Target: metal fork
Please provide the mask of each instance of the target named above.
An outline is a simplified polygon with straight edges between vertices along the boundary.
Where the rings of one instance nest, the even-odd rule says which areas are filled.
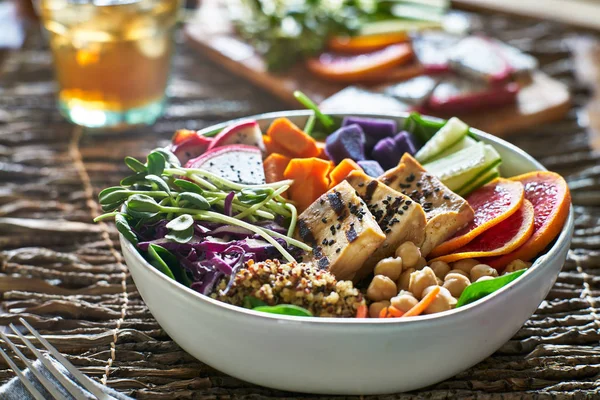
[[[89,392],[99,400],[115,400],[115,398],[105,393],[93,383],[93,381],[82,373],[74,366],[30,325],[25,319],[20,318],[20,321],[29,331],[62,366]],[[77,400],[86,400],[90,397],[85,396],[81,388],[73,384],[73,382],[57,369],[50,360],[39,350],[11,323],[10,328],[33,353],[45,367],[71,396]],[[45,389],[57,400],[68,400],[59,390],[57,384],[50,381],[34,366],[5,334],[0,331],[0,336],[8,345],[16,355],[27,367]],[[45,398],[28,378],[24,374],[2,348],[0,348],[0,354],[6,361],[22,383],[36,400],[45,400]]]

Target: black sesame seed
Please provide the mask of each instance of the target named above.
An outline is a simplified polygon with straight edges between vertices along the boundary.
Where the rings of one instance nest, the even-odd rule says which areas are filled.
[[[406,209],[407,211],[409,207],[405,205],[405,206],[402,207],[402,209],[406,211]]]
[[[422,186],[422,182],[417,182],[416,185],[417,187],[421,187]]]
[[[359,182],[361,183],[358,183],[358,187],[364,187],[365,184],[363,182]]]
[[[406,179],[407,182],[413,182],[415,179],[415,175],[411,173]]]
[[[336,253],[340,253],[341,252],[341,248],[337,248],[336,251]]]
[[[327,223],[327,219],[325,218],[323,218],[321,219],[322,223]]]
[[[450,200],[450,196],[448,195],[444,195],[443,198],[445,200]]]

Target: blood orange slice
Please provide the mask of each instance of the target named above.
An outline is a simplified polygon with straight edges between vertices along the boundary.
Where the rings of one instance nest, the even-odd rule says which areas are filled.
[[[465,199],[474,210],[474,219],[464,228],[456,233],[454,237],[434,248],[429,257],[437,257],[448,254],[472,241],[479,235],[506,219],[516,212],[521,207],[524,197],[524,187],[520,182],[499,178],[482,187],[471,194]]]
[[[371,77],[374,73],[386,71],[394,67],[405,63],[413,58],[413,52],[410,44],[394,44],[386,47],[378,51],[349,56],[345,56],[328,53],[323,53],[317,58],[312,58],[307,61],[307,66],[310,71],[316,75],[329,80],[344,81],[357,81],[366,76]]]
[[[434,261],[454,262],[462,259],[473,258],[477,258],[503,255],[510,253],[525,243],[532,236],[534,229],[534,206],[527,200],[523,200],[521,207],[513,214],[509,217],[495,226],[481,234],[465,246],[460,248],[456,252],[436,258]]]
[[[553,172],[545,171],[537,171],[510,178],[512,180],[521,182],[525,188],[525,198],[533,204],[535,216],[534,232],[530,239],[514,251],[501,257],[494,257],[484,262],[499,270],[504,269],[509,262],[518,259],[528,261],[532,259],[549,245],[561,231],[569,213],[571,198],[567,184],[561,176]]]
[[[379,50],[387,46],[408,41],[409,37],[407,33],[403,32],[396,32],[398,33],[376,34],[372,35],[348,36],[334,36],[328,41],[327,46],[331,51],[341,53],[350,54],[361,53]]]

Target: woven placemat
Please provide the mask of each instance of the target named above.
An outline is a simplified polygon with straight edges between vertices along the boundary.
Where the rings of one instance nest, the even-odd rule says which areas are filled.
[[[33,34],[24,50],[8,55],[0,73],[0,284],[1,299],[0,326],[16,321],[22,316],[36,327],[83,372],[138,399],[289,398],[322,397],[293,394],[258,387],[227,376],[195,360],[173,343],[153,318],[140,297],[120,257],[116,233],[112,226],[91,223],[98,210],[96,195],[101,188],[116,184],[127,172],[122,160],[128,154],[142,159],[152,148],[166,143],[176,128],[198,129],[215,122],[281,108],[275,100],[226,73],[180,44],[175,58],[174,75],[169,87],[170,104],[164,117],[153,127],[123,134],[91,136],[63,121],[56,111],[50,56],[38,34]],[[600,397],[600,189],[600,155],[590,150],[580,112],[590,92],[575,80],[573,58],[565,40],[575,34],[555,24],[495,16],[482,18],[484,29],[541,59],[544,71],[568,84],[574,95],[573,109],[565,120],[512,137],[513,142],[568,179],[573,194],[576,228],[571,252],[555,286],[533,316],[512,339],[487,360],[449,380],[417,392],[383,398],[515,398],[538,399],[571,397],[582,398]],[[0,383],[14,376],[5,364],[0,364]]]

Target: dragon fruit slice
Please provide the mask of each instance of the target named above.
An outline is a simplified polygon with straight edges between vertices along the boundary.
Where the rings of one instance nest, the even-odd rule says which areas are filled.
[[[214,140],[199,134],[195,131],[183,129],[177,131],[172,138],[172,143],[169,147],[170,151],[177,156],[183,166],[190,159],[197,157],[205,152],[210,146],[213,141]]]
[[[210,150],[219,147],[237,144],[253,146],[258,147],[264,154],[267,150],[263,141],[261,129],[256,121],[252,120],[246,120],[229,126],[220,132],[214,139],[209,149]]]
[[[257,147],[245,145],[229,145],[212,149],[198,157],[187,162],[185,168],[193,168],[202,169],[234,182],[245,184],[265,184],[265,178],[261,151]]]

